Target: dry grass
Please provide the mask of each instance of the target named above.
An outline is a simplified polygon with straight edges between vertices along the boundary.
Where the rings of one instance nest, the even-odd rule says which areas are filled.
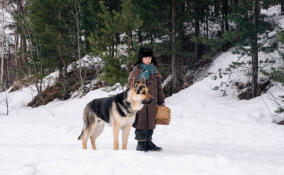
[[[72,93],[76,91],[81,87],[81,83],[80,78],[78,74],[78,70],[74,70],[70,72],[69,72],[67,76],[67,80],[65,80],[57,79],[55,85],[46,88],[42,93],[37,95],[28,105],[29,106],[33,107],[37,107],[41,105],[44,105],[54,100],[54,99],[65,100],[71,97]],[[83,69],[84,75],[83,75],[85,82],[89,82],[92,80],[96,79],[99,74],[101,74],[101,70],[99,69],[93,69],[88,68],[90,69]],[[92,89],[88,89],[85,91],[93,90],[101,87],[105,85],[103,82],[99,81],[98,82]],[[64,94],[64,87],[62,82],[64,82],[64,80],[67,85],[66,94]]]
[[[9,92],[9,93],[12,92],[16,91],[24,87],[30,86],[31,85],[35,83],[36,79],[36,77],[32,76],[30,76],[23,79],[24,80],[15,81],[12,87]]]

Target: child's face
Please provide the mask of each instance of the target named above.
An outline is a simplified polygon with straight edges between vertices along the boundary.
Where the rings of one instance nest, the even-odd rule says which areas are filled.
[[[147,65],[151,63],[152,57],[150,56],[146,57],[144,57],[142,58],[142,62]]]

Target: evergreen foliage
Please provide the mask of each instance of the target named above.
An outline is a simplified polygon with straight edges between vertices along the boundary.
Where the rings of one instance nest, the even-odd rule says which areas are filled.
[[[50,64],[46,67],[51,68],[58,67],[61,69],[63,68],[63,64],[68,65],[76,59],[75,50],[76,52],[76,35],[73,34],[76,33],[76,29],[74,21],[74,17],[72,13],[70,13],[70,9],[74,9],[73,0],[63,0],[59,1],[55,0],[31,0],[30,7],[30,14],[31,30],[33,34],[36,39],[35,39],[33,44],[39,49],[40,55],[37,59],[49,60]]]
[[[90,43],[92,44],[92,48],[95,54],[99,55],[103,59],[104,63],[103,74],[102,78],[111,85],[113,85],[118,82],[125,84],[127,83],[127,80],[130,69],[130,65],[134,62],[136,54],[136,48],[134,48],[136,33],[135,35],[135,30],[139,28],[142,24],[139,15],[134,13],[133,5],[131,0],[124,0],[122,3],[121,11],[116,11],[115,9],[107,8],[104,2],[100,2],[100,5],[102,12],[98,14],[99,17],[103,23],[103,27],[100,29],[99,33],[92,33],[89,39]],[[124,48],[126,44],[127,48]]]
[[[260,91],[257,86],[258,86],[258,71],[259,73],[258,64],[258,52],[260,51],[269,52],[273,52],[276,48],[263,42],[258,42],[261,40],[265,40],[269,39],[267,34],[275,29],[276,25],[272,22],[265,20],[265,15],[259,13],[261,8],[267,8],[272,1],[266,0],[260,1],[262,0],[241,0],[232,7],[232,12],[229,16],[229,20],[231,20],[235,25],[232,31],[228,31],[223,34],[223,40],[231,42],[236,42],[236,46],[233,52],[242,55],[251,56],[251,70],[249,75],[252,75],[251,82],[252,87],[251,96],[254,97],[260,95]]]
[[[284,85],[284,67],[279,67],[281,68],[271,70],[273,71],[271,75],[272,75],[272,78],[276,81],[280,82],[282,85],[283,87]],[[282,43],[280,44],[284,44],[284,31],[281,31],[279,34],[279,41]],[[280,113],[284,112],[284,107],[279,105],[277,110],[275,111],[278,113]],[[282,50],[280,52],[282,60],[284,61],[284,52],[282,47]],[[284,95],[280,96],[281,101],[284,102],[284,96],[282,96]]]
[[[22,0],[18,1],[8,0],[11,4],[15,3],[19,9],[13,15],[17,22],[16,32],[20,33],[21,45],[18,50],[16,59],[28,65],[27,69],[17,68],[16,72],[28,72],[40,80],[47,74],[57,69],[59,70],[63,85],[68,80],[67,67],[70,63],[78,59],[78,43],[82,45],[81,55],[87,54],[101,57],[104,62],[103,74],[101,78],[110,85],[117,83],[125,84],[129,73],[137,57],[139,47],[148,47],[153,48],[159,64],[159,68],[164,78],[171,74],[175,74],[178,83],[173,83],[165,88],[169,95],[187,86],[191,80],[190,76],[185,78],[186,71],[193,71],[212,61],[212,57],[218,52],[226,50],[233,45],[238,46],[233,52],[245,55],[252,55],[252,48],[257,48],[257,51],[272,52],[278,45],[265,45],[258,41],[267,39],[267,33],[273,30],[276,25],[264,20],[266,16],[260,15],[255,29],[252,21],[254,2],[259,2],[261,8],[268,8],[277,1],[271,0],[213,0],[142,0],[97,1],[91,0]],[[79,21],[79,27],[75,24]],[[178,89],[172,89],[173,85]]]

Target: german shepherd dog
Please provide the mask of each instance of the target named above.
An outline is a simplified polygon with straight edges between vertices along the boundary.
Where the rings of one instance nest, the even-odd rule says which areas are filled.
[[[148,104],[152,102],[153,98],[148,92],[146,85],[146,81],[144,78],[138,83],[134,83],[134,78],[130,87],[125,91],[114,96],[110,97],[95,99],[88,103],[85,108],[83,114],[83,123],[84,121],[83,129],[81,134],[78,138],[78,140],[82,140],[82,148],[87,150],[87,142],[89,138],[93,149],[96,149],[96,145],[95,143],[96,139],[102,132],[104,128],[105,123],[107,123],[112,127],[113,131],[113,149],[118,151],[119,147],[119,130],[122,129],[122,149],[127,149],[128,140],[130,129],[133,124],[135,120],[137,111],[141,110],[144,104]]]

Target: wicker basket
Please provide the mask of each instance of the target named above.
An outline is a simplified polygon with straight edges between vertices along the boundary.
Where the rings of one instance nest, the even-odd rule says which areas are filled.
[[[156,124],[165,125],[169,125],[171,118],[171,111],[169,107],[163,106],[158,106],[157,109],[156,120]]]

